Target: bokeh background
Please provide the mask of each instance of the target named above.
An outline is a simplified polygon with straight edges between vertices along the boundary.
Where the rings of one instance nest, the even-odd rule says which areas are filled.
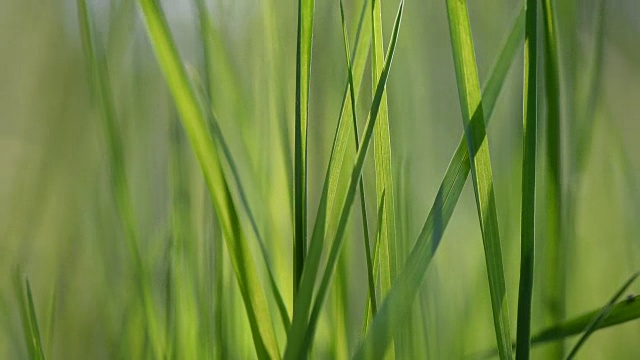
[[[125,236],[114,205],[104,128],[92,99],[86,61],[82,51],[75,0],[5,0],[0,2],[0,299],[0,359],[18,359],[27,357],[12,278],[16,272],[30,279],[47,357],[57,359],[144,358],[144,324],[134,296],[135,282]],[[595,0],[556,0],[559,39],[564,187],[575,193],[576,205],[567,215],[574,232],[566,239],[566,311],[568,318],[602,306],[631,273],[640,269],[640,110],[640,3],[636,0],[606,0],[603,27],[598,28],[599,2]],[[124,0],[88,1],[96,22],[98,42],[105,48],[145,266],[150,274],[158,314],[162,314],[165,297],[167,251],[177,213],[183,213],[192,243],[185,247],[195,261],[188,274],[196,295],[190,311],[193,328],[184,337],[185,347],[207,337],[225,358],[251,358],[255,356],[244,310],[225,249],[211,245],[217,233],[202,175],[190,149],[179,128],[173,103],[153,54],[136,2]],[[292,164],[297,2],[276,0],[219,0],[207,2],[214,26],[213,104],[237,163],[249,202],[267,242],[270,259],[287,304],[291,310]],[[421,228],[462,132],[462,128],[444,0],[408,0],[387,88],[399,242],[406,255]],[[491,348],[495,344],[481,238],[472,188],[468,182],[406,326],[402,354],[415,358],[452,359]],[[511,315],[515,321],[519,262],[519,246],[523,59],[521,52],[512,66],[493,115],[489,135]],[[338,0],[316,2],[310,100],[309,145],[309,216],[314,218],[342,99],[346,76]],[[359,339],[366,295],[366,276],[359,211],[353,211],[342,259],[313,345],[316,359],[349,356]],[[480,78],[483,84],[520,8],[521,0],[468,0]],[[163,5],[179,48],[192,73],[200,73],[203,64],[195,4],[188,0],[164,0]],[[586,359],[640,359],[640,321],[597,332],[580,353]],[[533,332],[547,325],[539,294],[545,289],[545,258],[540,255],[534,292]],[[589,98],[597,38],[601,31],[604,39],[597,97]],[[539,254],[544,254],[546,189],[541,179],[538,196]],[[344,1],[352,44],[362,1]],[[222,290],[224,320],[218,323],[205,294]],[[384,36],[390,35],[397,0],[383,0]],[[362,121],[371,101],[371,76],[366,76],[358,102]],[[368,194],[375,194],[373,157],[369,155],[364,173]],[[539,140],[540,178],[546,174],[544,135]],[[222,284],[212,284],[214,269],[223,269]],[[541,134],[545,134],[544,101],[540,100]],[[375,226],[376,203],[369,201],[369,218]],[[567,164],[584,155],[585,165],[578,169]],[[199,329],[209,321],[218,325],[210,333]],[[533,352],[534,357],[547,358],[544,345]],[[589,145],[577,152],[576,142],[584,137]],[[177,211],[176,193],[181,194]]]

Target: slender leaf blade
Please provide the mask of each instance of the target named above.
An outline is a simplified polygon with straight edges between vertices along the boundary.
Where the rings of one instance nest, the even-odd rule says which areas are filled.
[[[483,240],[496,336],[501,358],[506,359],[512,358],[512,352],[510,344],[510,332],[509,317],[497,215],[493,185],[493,179],[488,142],[486,131],[472,37],[467,10],[466,1],[452,0],[447,0],[447,9],[453,54],[462,113],[463,124],[469,152],[471,171]]]
[[[525,4],[526,21],[525,40],[525,66],[524,81],[523,140],[521,222],[521,254],[517,325],[516,359],[529,359],[530,349],[531,314],[533,291],[535,241],[535,209],[536,187],[536,158],[537,134],[537,0],[527,0]]]
[[[381,359],[391,339],[391,334],[403,323],[425,277],[426,272],[437,249],[463,189],[470,170],[469,158],[467,148],[467,144],[463,135],[446,171],[445,175],[430,211],[412,250],[404,266],[391,290],[382,304],[377,315],[373,320],[369,331],[355,354],[354,359]],[[504,82],[508,71],[522,42],[524,31],[524,9],[522,8],[498,57],[483,92],[483,98],[487,111],[487,121],[490,120],[497,98]]]
[[[293,248],[294,258],[294,300],[301,280],[307,249],[307,140],[309,97],[309,85],[313,28],[313,19],[315,0],[298,0],[298,23],[296,69],[296,96],[295,101],[294,150],[294,244]]]
[[[250,324],[258,358],[279,358],[279,351],[267,304],[254,261],[240,225],[236,208],[232,200],[228,185],[223,175],[220,160],[206,123],[206,114],[198,100],[195,90],[188,77],[168,28],[167,22],[157,0],[140,0],[139,4],[143,13],[147,31],[159,63],[172,94],[191,145],[198,159],[216,211],[221,223],[224,235]]]
[[[318,317],[332,278],[344,239],[344,234],[354,200],[356,191],[363,168],[366,155],[373,136],[374,128],[379,111],[382,95],[384,91],[388,77],[391,63],[396,46],[398,33],[405,1],[401,0],[396,18],[384,68],[376,87],[376,91],[372,103],[361,146],[357,153],[355,162],[350,178],[349,186],[340,210],[340,216],[337,229],[333,239],[330,252],[320,286],[317,293],[316,300],[313,305],[313,309],[310,319],[297,320],[294,311],[294,318],[285,353],[285,359],[293,359],[304,358],[309,347],[315,331]]]

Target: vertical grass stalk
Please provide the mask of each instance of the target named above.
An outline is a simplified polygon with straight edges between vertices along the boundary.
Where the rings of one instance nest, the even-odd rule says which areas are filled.
[[[498,224],[489,149],[482,106],[480,88],[468,15],[466,1],[454,0],[446,0],[453,54],[465,136],[468,148],[476,202],[482,235],[489,283],[495,330],[500,355],[502,359],[512,359],[512,354],[508,308]]]
[[[533,290],[534,265],[535,247],[535,210],[536,176],[537,117],[537,0],[527,0],[525,4],[526,22],[524,56],[524,78],[523,143],[522,188],[521,219],[521,254],[517,325],[516,352],[516,359],[529,360],[530,350],[531,313]]]
[[[309,84],[311,60],[314,6],[316,0],[298,0],[298,9],[297,51],[296,60],[296,84],[295,107],[294,142],[294,231],[293,260],[294,272],[293,293],[295,298],[301,281],[307,249],[307,167],[307,135],[309,104]]]

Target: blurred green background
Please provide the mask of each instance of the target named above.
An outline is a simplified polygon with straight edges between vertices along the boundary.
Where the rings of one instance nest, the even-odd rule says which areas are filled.
[[[27,357],[12,278],[16,272],[29,276],[47,357],[57,359],[144,358],[144,326],[141,311],[135,305],[135,282],[124,236],[113,201],[105,134],[91,97],[87,66],[81,47],[75,0],[3,0],[0,6],[0,274],[0,359],[15,359]],[[595,0],[557,0],[557,19],[561,63],[562,155],[567,165],[577,158],[575,143],[587,137],[584,168],[564,167],[565,187],[575,193],[576,205],[567,216],[574,218],[574,235],[566,240],[566,311],[568,318],[602,306],[631,273],[640,269],[640,128],[640,2],[634,0],[605,1],[601,78],[595,99],[587,99],[593,64],[599,5]],[[99,0],[88,2],[96,20],[97,38],[106,51],[145,266],[150,274],[158,314],[162,314],[166,282],[167,252],[177,213],[182,213],[192,242],[184,247],[195,262],[187,265],[190,285],[204,293],[223,290],[223,315],[211,313],[212,303],[197,290],[190,308],[191,332],[183,333],[185,347],[209,336],[219,356],[231,358],[255,357],[246,317],[227,255],[211,244],[217,235],[204,181],[194,157],[181,133],[173,104],[153,54],[135,1]],[[214,26],[213,106],[235,157],[250,205],[267,242],[270,259],[289,309],[291,305],[292,174],[297,2],[277,0],[216,0],[208,3]],[[460,112],[444,0],[408,0],[387,90],[399,243],[406,255],[419,232],[462,131]],[[472,187],[468,182],[407,323],[403,354],[416,358],[453,359],[495,346],[482,245]],[[309,219],[314,219],[346,80],[338,0],[316,2],[309,116]],[[510,310],[515,317],[519,267],[522,101],[522,57],[519,53],[501,93],[489,132]],[[315,358],[345,357],[352,352],[359,338],[367,290],[360,213],[354,210],[343,257],[314,342]],[[481,83],[485,80],[522,2],[510,0],[468,1]],[[190,0],[162,0],[174,35],[191,73],[201,72],[203,62],[195,6]],[[597,332],[580,353],[584,359],[640,359],[640,321]],[[551,324],[544,318],[540,295],[545,289],[543,255],[539,256],[534,290],[533,331]],[[545,254],[545,181],[539,181],[538,254]],[[352,45],[361,2],[344,1]],[[384,36],[390,33],[397,0],[383,0]],[[368,112],[371,90],[370,77],[366,75],[359,101],[361,120]],[[368,194],[375,194],[373,155],[369,155],[364,173]],[[223,283],[212,285],[213,268],[224,270]],[[544,135],[539,140],[539,163],[544,165]],[[206,318],[220,325],[209,331],[201,329]],[[369,201],[369,218],[375,225],[376,203]],[[546,358],[544,345],[533,352],[533,357]],[[591,116],[594,126],[582,131]],[[176,193],[181,207],[176,211]],[[640,291],[638,283],[630,291]]]

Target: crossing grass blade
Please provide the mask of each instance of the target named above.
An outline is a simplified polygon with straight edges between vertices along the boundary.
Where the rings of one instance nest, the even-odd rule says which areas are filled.
[[[537,0],[527,0],[525,4],[526,21],[525,40],[525,66],[524,82],[523,149],[521,220],[521,251],[520,278],[518,300],[516,352],[516,359],[529,359],[530,353],[531,309],[532,305],[535,249],[535,208],[536,186],[536,158],[537,134]]]
[[[369,300],[374,316],[377,311],[374,272],[372,260],[370,239],[366,207],[366,201],[364,184],[362,176],[359,180],[360,203],[361,205],[361,213],[363,225],[365,256],[366,261],[369,296]],[[340,0],[340,10],[345,51],[348,74],[349,95],[352,112],[352,116],[356,153],[360,148],[357,122],[357,116],[353,76],[347,31],[345,18],[343,1]]]
[[[615,305],[618,300],[636,279],[640,274],[638,271],[630,277],[614,295],[610,300],[593,318],[585,328],[582,335],[578,341],[574,346],[567,357],[568,360],[573,359],[582,346],[594,331],[600,327],[605,320],[611,313]]]
[[[364,164],[365,157],[373,136],[374,128],[388,77],[391,63],[396,46],[399,28],[405,1],[401,1],[399,6],[383,71],[376,86],[376,91],[372,103],[361,146],[357,153],[355,162],[350,178],[349,186],[340,210],[340,216],[336,232],[334,236],[321,284],[318,290],[312,313],[309,319],[297,317],[294,309],[294,317],[292,326],[289,332],[287,347],[285,354],[285,359],[292,359],[305,358],[315,331],[319,314],[326,296],[343,242],[348,219]],[[306,268],[303,277],[303,284],[307,275]]]
[[[239,171],[231,151],[224,136],[218,120],[211,106],[204,105],[207,118],[207,125],[213,139],[216,148],[223,156],[223,160],[229,170],[226,174],[230,174],[231,180],[237,191],[237,199],[248,218],[252,230],[257,239],[261,255],[266,268],[269,285],[274,296],[282,324],[285,330],[289,328],[290,324],[289,314],[282,294],[276,280],[265,243],[250,205],[240,177]],[[196,76],[191,76],[192,80],[203,104],[211,104],[210,96],[206,95],[212,93],[199,80]]]
[[[495,329],[499,352],[502,359],[512,359],[512,350],[510,344],[510,329],[507,298],[505,283],[501,249],[489,149],[481,100],[481,96],[471,32],[467,10],[466,1],[452,0],[447,0],[447,9],[453,55],[461,107],[464,130],[469,152],[471,171],[483,240]]]
[[[160,327],[153,309],[153,301],[151,293],[149,275],[145,270],[142,256],[139,248],[138,227],[131,195],[127,180],[123,142],[121,138],[116,119],[116,111],[110,84],[109,75],[104,50],[99,48],[94,36],[94,27],[92,17],[85,0],[77,0],[77,9],[83,48],[89,72],[92,95],[99,109],[107,141],[107,150],[109,155],[110,179],[116,207],[125,235],[134,270],[136,282],[136,288],[139,293],[147,326],[151,350],[155,357],[162,353],[160,336],[163,332]]]
[[[307,138],[309,95],[309,81],[310,75],[314,8],[316,0],[298,0],[298,21],[297,44],[296,71],[295,125],[294,130],[294,218],[294,244],[293,248],[294,260],[294,279],[293,293],[295,298],[301,281],[307,249],[307,153]]]
[[[604,307],[583,314],[571,319],[544,329],[540,331],[531,337],[531,346],[541,345],[556,341],[563,340],[574,335],[583,334],[571,352],[573,356],[591,334],[595,331],[625,323],[631,321],[640,319],[640,296],[631,296],[624,300],[618,301],[631,284],[636,280],[640,273],[637,272],[629,278]],[[497,355],[496,349],[494,349],[480,354],[476,354],[473,358],[481,359],[493,357]]]
[[[329,233],[329,223],[327,219],[327,214],[332,214],[337,192],[340,173],[345,156],[350,133],[352,127],[347,119],[350,113],[347,109],[351,106],[349,98],[349,82],[347,81],[340,110],[328,165],[323,184],[323,188],[320,199],[309,248],[298,295],[295,301],[292,322],[288,335],[289,342],[295,334],[299,334],[303,329],[311,311],[313,293],[321,259],[325,234]],[[369,0],[365,0],[362,6],[354,48],[353,76],[357,94],[361,84],[365,67],[367,53],[370,38],[366,35],[370,33],[365,31],[370,25],[370,17],[365,16]]]
[[[387,97],[384,93],[381,100],[379,116],[375,130],[374,143],[376,186],[377,201],[381,202],[382,192],[386,194],[385,206],[381,228],[380,247],[380,273],[381,295],[384,298],[389,290],[396,273],[396,231],[392,172],[390,136],[387,101]],[[372,41],[371,52],[373,83],[376,83],[383,69],[384,61],[382,20],[382,0],[372,0]]]
[[[42,342],[39,329],[36,311],[33,301],[33,297],[28,277],[25,277],[24,282],[20,278],[19,268],[16,272],[14,279],[14,284],[18,302],[20,308],[20,312],[25,342],[26,342],[29,355],[29,358],[33,360],[44,360],[45,358]]]
[[[439,245],[447,225],[452,215],[470,171],[469,155],[467,149],[467,144],[463,135],[446,171],[444,178],[440,186],[433,204],[421,231],[409,256],[393,287],[380,307],[377,315],[374,319],[366,336],[356,352],[355,359],[381,359],[391,339],[391,334],[403,323],[423,281],[430,263]],[[483,101],[486,107],[488,121],[490,120],[499,94],[511,65],[523,39],[525,18],[523,9],[521,9],[512,27],[509,35],[492,69],[490,77],[483,91]]]
[[[223,175],[221,164],[210,133],[207,127],[207,116],[187,75],[169,31],[166,20],[161,8],[156,0],[139,0],[149,37],[153,46],[157,60],[165,76],[191,145],[200,164],[213,204],[222,226],[224,238],[226,242],[251,329],[257,356],[262,359],[271,358],[279,358],[279,352],[264,292],[261,286],[255,263],[243,233],[236,208],[232,200],[228,184]]]

